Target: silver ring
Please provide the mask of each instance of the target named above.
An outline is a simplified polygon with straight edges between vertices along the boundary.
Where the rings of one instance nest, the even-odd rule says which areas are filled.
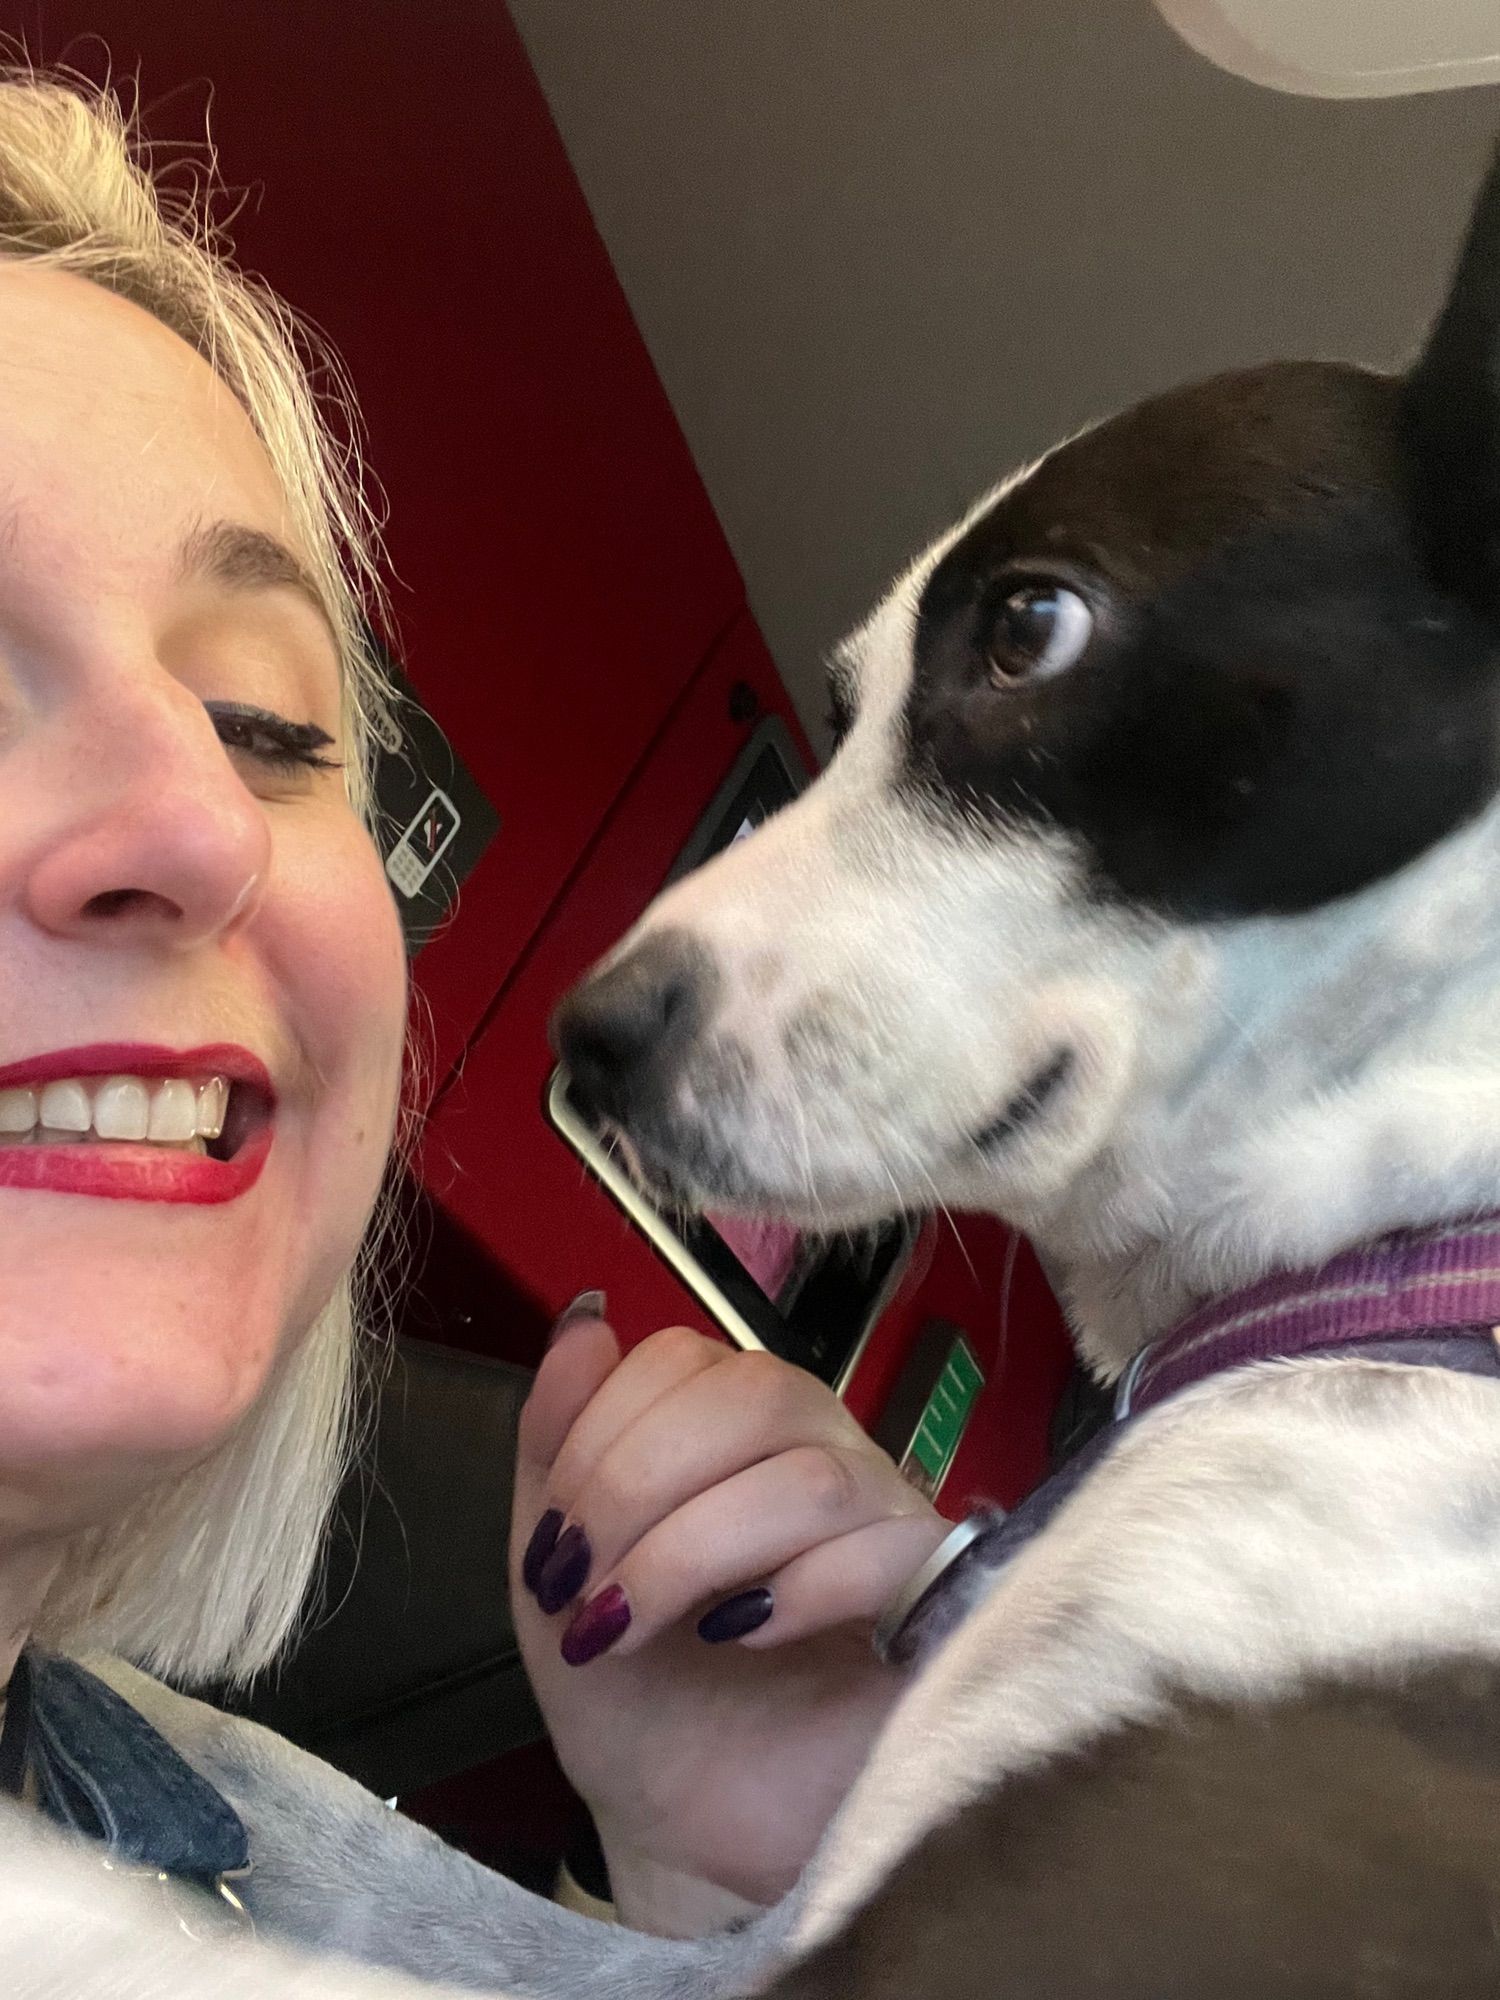
[[[994,1514],[972,1515],[954,1527],[928,1558],[888,1602],[875,1626],[872,1638],[873,1650],[883,1663],[890,1664],[890,1651],[911,1616],[936,1583],[986,1529],[994,1525]]]

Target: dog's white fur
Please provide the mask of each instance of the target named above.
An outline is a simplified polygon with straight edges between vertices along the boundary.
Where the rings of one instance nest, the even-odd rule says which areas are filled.
[[[734,994],[755,966],[754,1005],[724,1010],[724,1028],[752,1047],[751,1091],[716,1115],[737,1153],[778,1162],[784,1195],[831,1184],[848,1188],[835,1219],[889,1206],[890,1191],[997,1211],[1027,1228],[1062,1281],[1083,1351],[1107,1375],[1199,1299],[1277,1268],[1304,1267],[1389,1228],[1444,1219],[1495,1203],[1500,1163],[1500,809],[1493,809],[1394,877],[1309,916],[1188,926],[1088,906],[1064,842],[979,828],[945,837],[892,796],[897,726],[922,566],[904,581],[844,654],[861,696],[855,728],[823,781],[763,831],[672,890],[645,919],[708,940]],[[1500,1656],[1500,1384],[1370,1364],[1276,1365],[1199,1389],[1143,1422],[986,1598],[899,1709],[804,1885],[794,1939],[805,1950],[828,1938],[924,1833],[1003,1778],[1125,1720],[1158,1714],[1171,1693],[1271,1697],[1316,1672],[1379,1671],[1415,1657]],[[1068,1103],[996,1159],[965,1158],[962,1140],[1023,1083],[1055,1037],[1086,1052]],[[786,1063],[783,1024],[828,992],[828,1082]]]
[[[792,1945],[804,1951],[829,1937],[927,1831],[1010,1774],[1040,1764],[1126,1721],[1150,1721],[1184,1693],[1236,1702],[1291,1693],[1312,1675],[1377,1677],[1412,1660],[1500,1658],[1500,1382],[1399,1366],[1313,1360],[1264,1365],[1190,1391],[1139,1422],[1032,1545],[1022,1551],[906,1696],[825,1842],[800,1895]]]
[[[1081,859],[1063,833],[940,825],[899,794],[895,782],[916,602],[945,536],[843,650],[840,671],[859,692],[856,724],[828,771],[800,801],[664,894],[620,949],[669,927],[705,946],[723,975],[710,1044],[734,1049],[735,1090],[716,1090],[724,1064],[686,1067],[678,1110],[765,1202],[815,1225],[848,1226],[903,1205],[993,1210],[1027,1230],[1061,1281],[1083,1352],[1107,1377],[1197,1300],[1277,1267],[1300,1267],[1393,1226],[1438,1221],[1493,1200],[1500,1178],[1500,805],[1388,880],[1308,915],[1191,925],[1099,905],[1081,895]],[[1043,1119],[988,1157],[969,1142],[1060,1044],[1075,1051],[1075,1074]]]

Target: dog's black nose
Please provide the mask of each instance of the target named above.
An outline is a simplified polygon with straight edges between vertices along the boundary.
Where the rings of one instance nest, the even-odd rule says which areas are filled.
[[[651,937],[605,971],[587,979],[563,999],[552,1018],[551,1035],[554,1048],[571,1073],[574,1095],[587,1110],[629,1129],[633,1116],[647,1108],[671,1076],[676,1060],[692,1042],[707,1016],[712,986],[712,965],[702,948],[681,933],[663,932]]]

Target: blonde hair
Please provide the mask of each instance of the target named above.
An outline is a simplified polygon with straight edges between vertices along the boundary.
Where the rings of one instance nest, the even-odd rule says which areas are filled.
[[[37,261],[77,274],[143,307],[205,358],[248,413],[281,485],[296,538],[323,596],[343,655],[350,795],[369,825],[372,716],[388,692],[367,644],[367,615],[380,605],[378,530],[362,486],[354,405],[336,360],[271,292],[234,269],[202,195],[203,173],[175,195],[154,179],[144,145],[114,95],[80,82],[0,70],[0,255]],[[51,1646],[118,1651],[149,1670],[180,1679],[246,1679],[275,1656],[293,1626],[317,1564],[329,1514],[350,1455],[356,1342],[355,1275],[350,1273],[303,1339],[281,1361],[254,1408],[232,1436],[187,1476],[150,1492],[113,1525],[76,1538],[44,1605],[35,1636]]]

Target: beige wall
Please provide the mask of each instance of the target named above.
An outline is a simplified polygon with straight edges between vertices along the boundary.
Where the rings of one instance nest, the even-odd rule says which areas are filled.
[[[1218,72],[1179,43],[1146,0],[510,0],[594,211],[747,579],[752,601],[785,674],[810,717],[821,714],[820,656],[909,552],[1008,466],[1090,417],[1178,378],[1279,353],[1336,354],[1389,363],[1410,348],[1431,308],[1500,113],[1500,90],[1338,104],[1272,94]]]

